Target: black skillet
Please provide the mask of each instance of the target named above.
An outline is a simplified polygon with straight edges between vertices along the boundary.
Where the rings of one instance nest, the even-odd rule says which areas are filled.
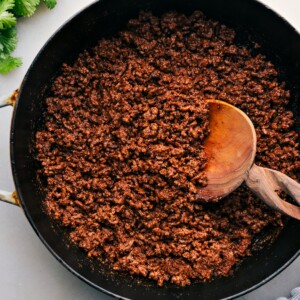
[[[140,9],[150,9],[156,14],[172,9],[188,14],[197,9],[202,10],[206,15],[232,27],[237,31],[237,42],[247,45],[249,35],[262,45],[262,50],[280,71],[281,79],[287,82],[287,86],[292,92],[291,108],[297,121],[295,127],[300,133],[300,108],[298,107],[300,91],[300,35],[282,18],[261,4],[253,0],[111,0],[95,2],[70,20],[51,37],[35,59],[24,79],[14,111],[11,128],[11,163],[16,189],[23,209],[29,221],[41,240],[55,257],[74,274],[97,289],[118,298],[151,300],[156,299],[232,299],[242,295],[260,286],[275,276],[291,263],[300,253],[300,221],[289,220],[274,244],[243,262],[231,277],[217,279],[209,283],[196,283],[184,288],[168,285],[159,288],[154,282],[140,278],[133,278],[128,275],[113,272],[96,262],[88,260],[81,250],[67,242],[64,232],[52,222],[42,209],[43,195],[43,183],[37,180],[37,168],[33,155],[33,144],[35,133],[40,127],[42,123],[43,101],[53,78],[59,70],[63,62],[72,62],[79,52],[96,44],[101,37],[110,36],[122,29],[130,18],[136,17]]]

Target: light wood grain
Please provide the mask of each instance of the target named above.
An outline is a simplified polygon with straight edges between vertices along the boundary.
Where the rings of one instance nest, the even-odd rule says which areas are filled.
[[[248,173],[246,181],[247,186],[261,199],[270,207],[279,211],[284,214],[288,215],[296,219],[300,220],[300,207],[289,203],[283,200],[276,193],[283,190],[287,192],[299,203],[299,196],[300,186],[298,183],[282,173],[265,168],[260,167],[254,164]]]

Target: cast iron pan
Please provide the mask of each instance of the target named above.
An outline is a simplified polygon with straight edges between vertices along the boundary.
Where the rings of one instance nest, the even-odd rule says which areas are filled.
[[[209,17],[220,21],[236,29],[238,43],[247,44],[249,34],[262,45],[262,50],[280,71],[281,80],[287,81],[287,86],[292,92],[291,108],[297,120],[295,127],[300,133],[300,110],[298,105],[300,92],[300,36],[290,25],[272,11],[255,1],[249,0],[188,0],[107,0],[94,3],[60,28],[42,49],[31,66],[23,82],[12,120],[11,133],[11,162],[16,189],[27,218],[42,241],[55,257],[74,274],[97,289],[119,298],[151,300],[156,299],[217,299],[226,298],[231,299],[251,291],[275,276],[294,260],[300,254],[300,221],[290,220],[273,245],[243,262],[232,277],[217,279],[209,283],[196,283],[184,288],[171,285],[159,287],[153,281],[113,272],[96,262],[88,260],[81,250],[67,242],[66,234],[49,219],[42,209],[43,195],[43,183],[37,180],[37,166],[34,159],[33,145],[35,133],[40,127],[42,123],[43,101],[53,78],[59,71],[62,62],[71,63],[80,52],[96,44],[101,37],[115,35],[131,17],[136,17],[140,9],[151,9],[156,15],[168,10],[176,10],[188,14],[199,8]]]

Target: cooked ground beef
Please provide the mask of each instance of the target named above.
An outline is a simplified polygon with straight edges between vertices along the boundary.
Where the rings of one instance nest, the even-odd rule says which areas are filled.
[[[44,129],[36,134],[37,159],[41,164],[40,173],[47,181],[45,205],[47,213],[55,220],[70,230],[70,240],[86,251],[89,257],[95,257],[108,264],[114,269],[156,280],[160,286],[167,281],[183,286],[190,284],[191,280],[207,281],[220,276],[228,276],[235,265],[252,253],[254,241],[266,231],[271,236],[283,226],[280,214],[269,209],[244,186],[217,203],[202,203],[196,192],[206,184],[205,167],[207,162],[203,142],[209,133],[208,112],[207,104],[202,100],[212,98],[229,102],[246,112],[256,126],[258,141],[256,164],[279,170],[293,177],[300,166],[297,139],[297,134],[292,130],[293,116],[286,108],[290,96],[283,83],[279,83],[274,66],[261,55],[253,55],[249,49],[234,44],[235,31],[213,20],[208,20],[201,12],[197,11],[189,16],[173,12],[166,13],[160,18],[143,11],[138,18],[129,21],[127,29],[111,39],[101,39],[96,47],[81,54],[73,65],[63,65],[62,72],[54,81],[50,95],[45,101]]]

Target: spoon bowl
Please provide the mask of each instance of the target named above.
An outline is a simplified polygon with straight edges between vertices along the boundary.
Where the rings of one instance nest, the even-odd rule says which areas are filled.
[[[244,182],[259,198],[272,208],[292,217],[300,220],[300,207],[283,200],[278,195],[280,191],[284,191],[292,197],[300,205],[300,184],[286,175],[277,171],[255,165],[254,162],[256,151],[256,135],[254,125],[246,114],[239,109],[225,102],[218,100],[207,100],[209,107],[209,111],[210,133],[204,144],[205,149],[208,160],[208,164],[206,168],[207,180],[207,186],[199,191],[199,198],[209,201],[224,197],[229,194],[237,188]]]
[[[246,114],[237,108],[225,102],[217,100],[207,100],[210,112],[209,118],[210,128],[210,134],[206,140],[204,146],[208,160],[208,164],[206,168],[206,172],[208,180],[208,184],[205,188],[201,190],[201,198],[207,200],[212,198],[223,197],[229,194],[242,184],[245,179],[246,172],[250,170],[254,160],[256,152],[256,134],[253,124]]]

